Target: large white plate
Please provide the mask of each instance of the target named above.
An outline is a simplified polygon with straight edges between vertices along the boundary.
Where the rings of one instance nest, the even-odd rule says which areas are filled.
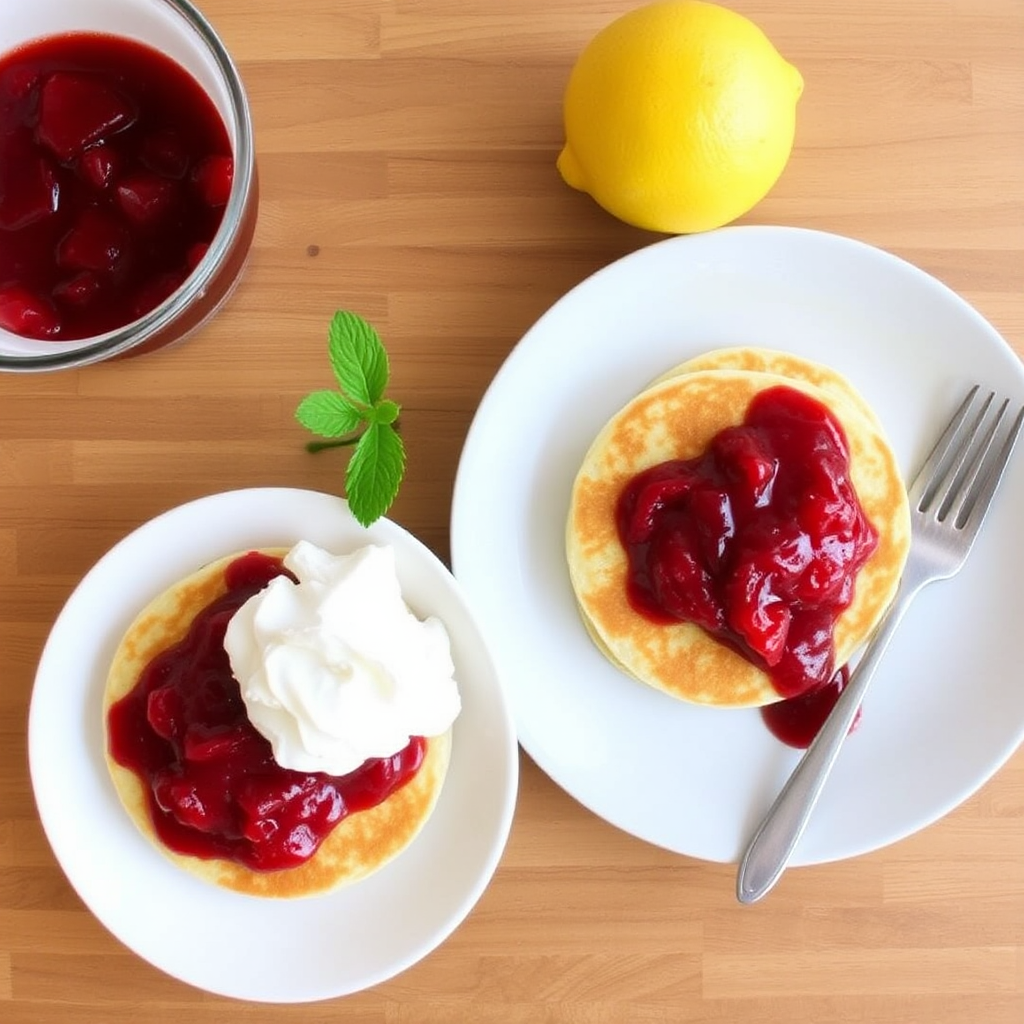
[[[975,311],[935,279],[889,254],[848,239],[800,229],[750,226],[663,241],[604,268],[558,301],[523,338],[492,382],[470,430],[457,475],[452,518],[453,571],[471,597],[509,691],[521,745],[562,788],[600,816],[635,836],[677,852],[715,861],[734,861],[799,756],[767,733],[757,711],[726,711],[686,705],[621,675],[596,651],[577,617],[564,559],[564,530],[571,484],[588,445],[606,420],[662,370],[710,348],[749,344],[787,350],[833,366],[848,376],[878,411],[906,474],[912,475],[969,382],[979,381],[1024,399],[1024,370],[1012,350]],[[1024,687],[1020,679],[1020,582],[1024,577],[1020,524],[1024,510],[1024,455],[1011,466],[989,521],[966,568],[953,581],[928,587],[908,613],[866,701],[862,725],[847,745],[794,857],[798,865],[839,859],[886,845],[932,822],[970,795],[1002,765],[1024,737]]]
[[[272,488],[224,492],[175,508],[134,531],[104,556],[80,583],[56,621],[39,666],[31,704],[29,735],[31,776],[42,821],[55,854],[83,900],[110,931],[147,961],[186,982],[219,994],[259,1001],[298,1002],[347,994],[381,982],[418,961],[443,941],[472,909],[498,865],[511,825],[518,780],[517,750],[511,717],[492,661],[456,581],[428,549],[394,523],[381,519],[366,532],[355,522],[342,499],[315,492]],[[464,707],[454,727],[451,764],[436,810],[411,846],[376,875],[322,898],[281,901],[244,896],[214,887],[176,868],[143,838],[122,809],[104,764],[101,701],[112,651],[138,611],[168,585],[217,556],[255,546],[288,546],[303,538],[338,552],[369,543],[393,544],[404,595],[418,615],[437,614],[448,627]]]

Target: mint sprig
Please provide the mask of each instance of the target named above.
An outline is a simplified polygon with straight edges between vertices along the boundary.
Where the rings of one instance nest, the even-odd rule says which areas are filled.
[[[390,372],[387,354],[376,330],[364,319],[349,311],[337,311],[332,319],[328,332],[328,351],[330,364],[340,390],[318,390],[307,395],[298,405],[295,415],[300,424],[313,433],[332,440],[306,443],[310,453],[341,446],[354,446],[345,474],[345,492],[350,509],[358,522],[366,528],[385,513],[394,501],[404,474],[406,458],[404,446],[396,427],[401,406],[384,396]]]

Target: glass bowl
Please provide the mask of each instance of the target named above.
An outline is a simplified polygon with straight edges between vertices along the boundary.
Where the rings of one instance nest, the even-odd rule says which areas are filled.
[[[232,150],[234,169],[232,183],[220,225],[207,249],[181,285],[165,299],[136,320],[101,334],[77,340],[34,340],[0,329],[0,371],[28,372],[49,371],[144,353],[181,341],[207,321],[228,298],[239,279],[247,259],[257,219],[258,191],[251,115],[244,87],[233,61],[210,24],[188,0],[33,0],[29,3],[5,4],[0,9],[0,56],[45,37],[81,32],[117,36],[143,43],[173,59],[203,87],[222,118]]]

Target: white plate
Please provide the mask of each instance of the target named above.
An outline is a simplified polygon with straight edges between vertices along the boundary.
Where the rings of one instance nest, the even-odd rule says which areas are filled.
[[[29,747],[32,780],[43,825],[56,855],[75,889],[103,924],[127,946],[165,972],[213,993],[268,1002],[297,1002],[343,995],[374,985],[411,966],[438,946],[470,912],[493,874],[506,843],[514,807],[518,776],[517,748],[510,715],[494,665],[456,581],[428,549],[394,523],[381,519],[364,532],[340,498],[310,491],[270,488],[219,493],[171,510],[134,531],[104,556],[79,584],[56,621],[39,666],[30,710]],[[104,762],[101,705],[105,677],[114,648],[139,610],[155,595],[208,560],[233,551],[258,546],[288,546],[304,538],[336,552],[370,543],[393,544],[404,595],[418,615],[437,614],[449,629],[464,708],[454,726],[451,765],[436,809],[412,845],[398,858],[364,881],[324,897],[286,901],[254,898],[219,889],[176,868],[143,838],[121,807]]]
[[[663,241],[628,256],[590,277],[554,305],[523,338],[493,381],[472,424],[457,475],[452,518],[453,567],[484,627],[510,697],[521,743],[530,756],[572,796],[620,829],[673,851],[715,861],[734,861],[799,756],[767,733],[756,710],[726,711],[686,705],[621,675],[596,651],[577,617],[564,559],[564,532],[570,488],[585,451],[605,421],[653,378],[679,361],[716,347],[748,344],[787,350],[830,365],[849,376],[881,417],[906,475],[912,475],[969,382],[980,381],[1024,400],[1024,369],[1013,351],[975,311],[935,279],[889,254],[848,239],[800,229],[750,226]],[[862,726],[847,745],[795,855],[795,864],[830,861],[881,847],[933,822],[971,794],[1003,764],[1024,737],[1024,686],[1020,682],[1019,590],[1024,570],[1020,525],[1024,504],[1024,455],[1017,454],[969,564],[955,580],[928,588],[911,607],[866,701]]]

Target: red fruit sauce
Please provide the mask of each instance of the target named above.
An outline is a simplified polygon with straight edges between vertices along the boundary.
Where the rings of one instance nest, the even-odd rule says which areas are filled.
[[[621,494],[617,510],[618,533],[629,557],[627,587],[632,606],[655,622],[692,621],[766,671],[783,698],[794,698],[829,683],[835,674],[833,635],[834,621],[852,600],[856,575],[877,546],[877,534],[865,515],[850,480],[847,442],[843,430],[825,406],[795,389],[779,386],[759,393],[750,404],[743,424],[720,431],[700,457],[659,463],[634,477]]]
[[[804,750],[812,743],[849,681],[849,668],[844,665],[838,670],[830,681],[799,696],[760,708],[762,719],[769,730],[776,738],[790,746]],[[850,727],[850,732],[854,731],[860,722],[861,712],[859,708]]]
[[[103,334],[140,318],[176,290],[194,268],[196,247],[208,245],[220,225],[233,176],[232,151],[223,120],[205,91],[182,67],[155,49],[125,38],[89,33],[72,33],[32,42],[0,57],[0,328],[35,339],[72,340]]]
[[[425,741],[417,736],[394,757],[370,759],[353,772],[341,777],[283,769],[274,761],[270,744],[252,727],[222,644],[228,621],[239,607],[277,575],[288,573],[279,560],[254,551],[233,561],[224,572],[228,591],[198,614],[185,638],[150,661],[133,690],[111,707],[108,717],[108,740],[111,757],[143,779],[157,836],[170,850],[197,857],[229,859],[258,871],[295,867],[311,857],[331,830],[348,814],[378,805],[416,774],[425,754]]]

